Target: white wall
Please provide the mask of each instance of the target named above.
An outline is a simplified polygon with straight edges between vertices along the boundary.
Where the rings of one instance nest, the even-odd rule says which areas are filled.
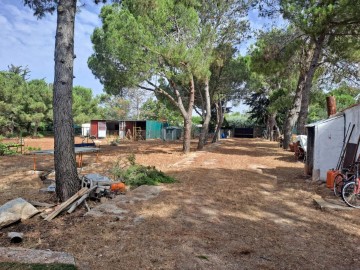
[[[345,116],[346,121],[345,126],[346,124],[346,130],[348,127],[350,123],[352,127],[353,124],[355,124],[355,127],[353,131],[352,135],[350,139],[350,143],[358,143],[359,136],[360,132],[360,106],[355,106],[353,107],[348,109],[344,111],[346,118]]]
[[[337,117],[339,118],[330,119],[326,121],[315,126],[315,140],[313,176],[313,180],[326,180],[326,175],[328,170],[336,167],[339,159],[341,150],[343,146],[344,128],[344,117]]]
[[[90,123],[86,123],[81,125],[82,129],[82,136],[88,136],[90,133]]]

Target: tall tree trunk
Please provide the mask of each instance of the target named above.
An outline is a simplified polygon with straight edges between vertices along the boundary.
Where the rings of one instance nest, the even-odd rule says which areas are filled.
[[[76,165],[76,159],[74,149],[74,132],[72,112],[72,96],[73,74],[74,44],[74,32],[76,5],[76,0],[59,0],[57,8],[57,23],[55,47],[55,72],[53,96],[54,127],[55,151],[54,155],[56,186],[56,193],[61,202],[66,200],[79,190],[80,186]]]
[[[212,143],[214,143],[218,141],[219,140],[218,136],[219,132],[219,130],[220,116],[219,106],[218,102],[215,102],[215,106],[216,114],[216,123],[215,128],[214,135],[212,139]]]
[[[288,112],[284,125],[284,135],[283,148],[287,150],[291,141],[292,130],[298,118],[298,113],[299,115],[300,110],[302,95],[303,86],[304,82],[305,74],[304,70],[301,70],[300,73],[296,90],[294,98],[292,107]]]
[[[205,111],[205,115],[202,127],[202,130],[200,134],[198,145],[197,149],[201,151],[206,143],[208,136],[209,125],[211,117],[211,105],[209,89],[209,81],[210,80],[206,79],[205,84],[204,91],[205,89],[205,107],[206,105]],[[204,112],[204,107],[203,110]]]
[[[313,78],[316,71],[318,67],[318,65],[322,50],[325,39],[325,34],[323,34],[319,36],[319,37],[315,42],[315,46],[314,50],[310,64],[305,81],[302,96],[301,106],[299,114],[298,122],[297,126],[299,135],[300,134],[306,134],[306,130],[305,126],[307,121],[309,104],[310,102],[310,93],[312,85]]]
[[[310,67],[311,61],[314,51],[314,44],[310,44],[310,48],[308,50],[304,49],[301,58],[303,62],[300,65],[300,71],[297,85],[294,98],[293,100],[292,107],[289,111],[285,120],[284,127],[284,135],[283,148],[287,150],[291,141],[292,130],[298,118],[301,106],[302,98],[308,73]]]
[[[220,138],[220,130],[223,124],[224,119],[224,115],[223,106],[227,107],[226,106],[227,101],[223,104],[222,100],[219,100],[216,104],[215,102],[217,117],[217,121],[215,129],[214,138],[213,136],[212,143],[213,143],[217,142]]]
[[[195,88],[194,79],[192,75],[190,75],[190,87],[188,108],[186,114],[183,114],[184,120],[184,132],[183,151],[186,155],[190,152],[191,138],[192,117],[192,113],[194,104],[195,92]]]
[[[191,142],[191,130],[192,124],[191,117],[187,117],[185,118],[184,119],[184,131],[183,148],[183,152],[186,154],[190,152]]]
[[[268,123],[269,129],[268,127],[269,133],[269,140],[271,141],[275,141],[277,140],[279,135],[280,135],[280,130],[277,124],[276,118],[277,112],[273,112],[275,113],[270,113],[268,117]]]
[[[276,113],[270,113],[268,116],[267,122],[269,138],[267,138],[271,141],[275,140],[274,139],[274,127],[276,122],[275,117],[276,117]]]

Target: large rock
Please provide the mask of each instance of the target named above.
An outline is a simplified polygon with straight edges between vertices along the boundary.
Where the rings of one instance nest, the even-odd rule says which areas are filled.
[[[67,253],[63,252],[56,252],[48,250],[39,250],[20,248],[19,247],[13,248],[8,248],[0,247],[0,262],[10,262],[29,263],[33,263],[31,264],[37,263],[44,264],[55,263],[68,264],[75,265],[75,260],[73,256]]]
[[[36,209],[36,208],[25,200],[21,198],[17,198],[6,203],[0,207],[0,228],[11,224],[20,220],[25,220],[40,212]]]

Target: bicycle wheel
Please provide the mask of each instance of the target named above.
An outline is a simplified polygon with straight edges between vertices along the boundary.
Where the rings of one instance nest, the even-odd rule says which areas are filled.
[[[356,192],[357,188],[357,182],[353,181],[352,181],[345,184],[342,190],[342,196],[347,205],[348,205],[355,208],[360,208],[360,193],[358,193]]]
[[[343,174],[339,174],[334,178],[333,189],[335,196],[336,196],[340,197],[341,195],[342,188],[346,179]]]

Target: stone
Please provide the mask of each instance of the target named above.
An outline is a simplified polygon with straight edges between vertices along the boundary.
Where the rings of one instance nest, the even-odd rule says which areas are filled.
[[[40,212],[34,206],[22,198],[18,198],[8,202],[1,206],[0,207],[0,228],[11,224],[20,220],[25,220]]]
[[[21,247],[14,248],[10,248],[0,247],[0,262],[14,262],[25,263],[36,264],[34,263],[41,264],[48,264],[53,263],[66,264],[75,265],[75,260],[73,256],[67,253],[63,252],[56,252],[49,250],[40,250],[20,248]]]
[[[323,198],[319,197],[314,197],[313,199],[316,204],[321,208],[319,209],[325,209],[342,210],[352,210],[355,208],[352,208],[346,205],[345,204],[341,205],[337,203],[325,201]]]

